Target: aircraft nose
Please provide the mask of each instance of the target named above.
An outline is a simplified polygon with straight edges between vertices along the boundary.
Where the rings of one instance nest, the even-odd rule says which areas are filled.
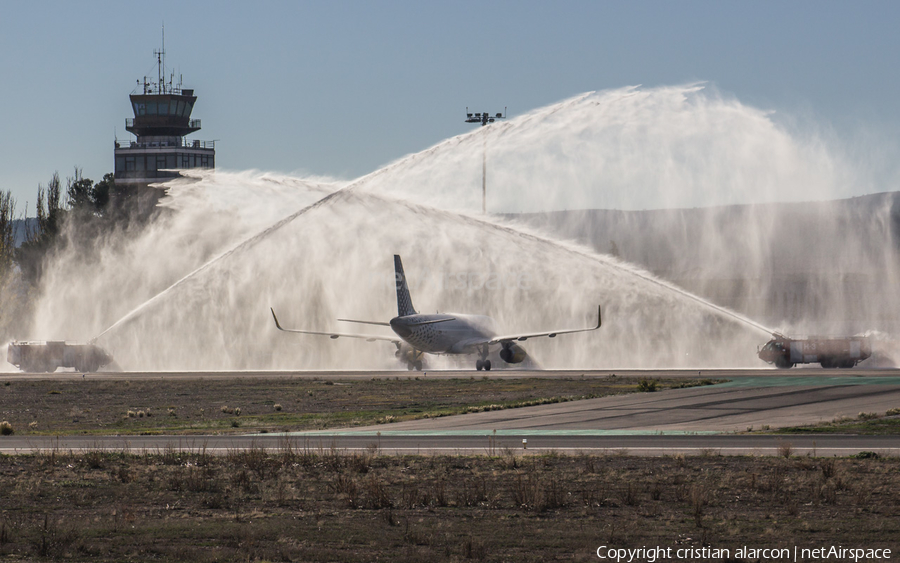
[[[390,320],[390,325],[392,329],[396,334],[402,338],[405,338],[411,335],[412,331],[408,325],[399,317],[396,317]]]

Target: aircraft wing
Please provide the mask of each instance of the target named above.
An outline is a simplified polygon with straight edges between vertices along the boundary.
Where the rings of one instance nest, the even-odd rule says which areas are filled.
[[[553,338],[560,334],[575,333],[595,330],[600,328],[602,320],[601,307],[598,305],[598,322],[596,326],[586,328],[570,329],[522,334],[496,336],[487,342],[489,344],[495,344],[514,341],[524,341],[530,338],[543,337],[548,337]]]
[[[343,319],[337,319],[338,321],[354,323],[363,324],[375,325],[380,326],[390,326],[390,323],[386,322],[370,321],[363,320]]]
[[[371,335],[355,334],[335,332],[326,332],[292,329],[283,328],[280,324],[272,308],[270,307],[277,329],[282,331],[305,334],[320,335],[327,336],[332,339],[336,339],[341,337],[363,339],[370,342],[377,341],[388,341],[393,343],[399,345],[401,341],[398,337],[391,337],[376,335]]]

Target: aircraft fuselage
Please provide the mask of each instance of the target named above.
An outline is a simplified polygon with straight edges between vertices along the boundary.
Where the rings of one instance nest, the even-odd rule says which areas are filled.
[[[468,353],[468,342],[493,338],[496,333],[494,322],[490,317],[478,315],[443,314],[413,314],[415,315],[399,316],[391,319],[390,325],[395,334],[415,348],[426,353],[442,354]]]

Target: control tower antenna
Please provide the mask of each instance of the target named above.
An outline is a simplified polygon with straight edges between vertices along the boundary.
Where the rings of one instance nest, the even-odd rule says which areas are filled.
[[[164,22],[162,28],[162,42],[160,50],[154,50],[154,55],[156,55],[158,60],[158,82],[159,94],[163,94],[168,93],[165,84],[165,39]]]

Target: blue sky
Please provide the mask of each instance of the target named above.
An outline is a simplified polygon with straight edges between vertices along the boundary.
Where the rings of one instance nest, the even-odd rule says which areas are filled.
[[[704,80],[744,103],[817,124],[848,138],[875,136],[894,151],[900,118],[900,33],[900,3],[884,1],[704,2],[587,2],[257,1],[54,2],[0,1],[0,52],[2,127],[0,138],[0,190],[12,190],[22,211],[27,201],[32,215],[36,190],[56,169],[65,178],[76,165],[96,181],[113,168],[113,138],[129,139],[123,120],[132,116],[128,99],[137,79],[157,74],[153,50],[160,46],[160,27],[165,23],[167,63],[199,97],[193,117],[202,119],[203,129],[191,138],[217,141],[217,165],[230,170],[254,169],[354,177],[473,127],[463,122],[465,108],[495,112],[507,105],[510,117],[582,92],[639,84],[653,86]]]

